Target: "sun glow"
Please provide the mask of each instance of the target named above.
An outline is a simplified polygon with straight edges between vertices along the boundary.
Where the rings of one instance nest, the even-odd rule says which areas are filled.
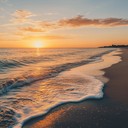
[[[44,46],[43,42],[41,41],[35,41],[34,43],[34,47],[37,48],[43,48]]]

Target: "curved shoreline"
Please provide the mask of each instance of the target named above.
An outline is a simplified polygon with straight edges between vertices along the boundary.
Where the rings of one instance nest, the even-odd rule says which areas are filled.
[[[44,119],[46,117],[47,119],[47,115],[48,116],[53,113],[53,112],[58,110],[59,111],[58,109],[60,109],[64,107],[65,109],[65,106],[71,106],[76,104],[80,104],[84,102],[90,102],[91,100],[91,102],[96,100],[96,98],[86,98],[80,101],[74,102],[61,103],[63,104],[61,104],[56,106],[49,110],[49,112],[43,115],[35,117],[31,119],[26,120],[23,125],[23,128],[33,128],[35,128],[31,126],[36,123],[37,121],[37,123]],[[99,99],[98,97],[99,102],[100,101],[103,99],[105,98],[103,98]],[[102,91],[104,92],[104,90],[105,86],[104,86]],[[30,124],[30,127],[29,126]]]

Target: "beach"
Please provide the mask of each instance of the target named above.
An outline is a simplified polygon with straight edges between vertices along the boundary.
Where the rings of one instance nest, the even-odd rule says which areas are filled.
[[[108,68],[104,69],[105,73],[104,76],[108,78],[109,78],[109,80],[105,85],[103,90],[104,94],[104,97],[100,99],[94,99],[94,98],[86,100],[76,103],[66,103],[54,108],[47,113],[46,115],[31,119],[24,124],[23,128],[128,128],[128,92],[127,94],[128,88],[128,80],[127,78],[128,74],[128,70],[127,66],[128,62],[127,56],[128,58],[128,50],[126,49],[122,49],[122,53],[123,52],[120,56],[121,56],[122,61]]]

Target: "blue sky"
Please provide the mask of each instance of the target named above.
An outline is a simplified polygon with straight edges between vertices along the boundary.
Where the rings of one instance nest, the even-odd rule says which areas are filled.
[[[128,0],[7,0],[7,2],[1,2],[0,4],[0,8],[3,8],[8,11],[8,13],[14,12],[16,10],[20,9],[24,9],[32,11],[33,13],[42,14],[42,15],[47,13],[54,13],[58,14],[58,18],[61,17],[69,17],[74,16],[80,14],[80,15],[84,15],[90,18],[101,18],[112,17],[116,17],[127,18],[128,16],[127,11],[128,13]],[[45,17],[47,15],[43,16]]]

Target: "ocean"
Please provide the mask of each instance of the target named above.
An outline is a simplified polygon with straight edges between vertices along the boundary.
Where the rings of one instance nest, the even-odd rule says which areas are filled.
[[[45,114],[52,108],[63,103],[70,102],[76,102],[81,100],[91,98],[89,97],[101,98],[103,95],[102,89],[104,84],[98,77],[93,76],[93,73],[89,75],[85,71],[84,75],[79,69],[75,75],[71,73],[71,70],[78,67],[92,63],[97,63],[103,61],[102,56],[111,52],[115,51],[117,49],[109,48],[96,48],[94,49],[0,49],[0,128],[18,128],[22,127],[23,123],[27,120],[33,117]]]

